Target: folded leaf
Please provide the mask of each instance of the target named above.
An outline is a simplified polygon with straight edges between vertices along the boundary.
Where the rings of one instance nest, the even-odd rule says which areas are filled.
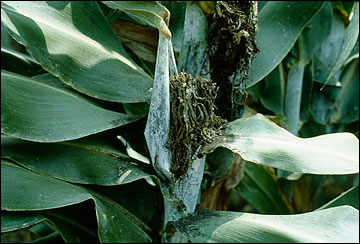
[[[334,133],[305,139],[297,137],[269,120],[260,113],[252,117],[236,120],[229,123],[221,136],[215,139],[212,143],[208,144],[203,147],[203,153],[207,153],[220,146],[227,148],[239,154],[246,160],[251,162],[294,172],[317,174],[350,174],[359,172],[359,141],[352,133]]]

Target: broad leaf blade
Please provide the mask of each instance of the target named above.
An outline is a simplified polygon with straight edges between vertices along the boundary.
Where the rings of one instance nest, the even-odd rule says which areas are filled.
[[[140,118],[139,116],[132,116],[114,112],[103,109],[92,104],[82,97],[66,89],[48,85],[25,76],[18,75],[7,71],[2,71],[1,74],[1,114],[2,132],[13,136],[28,140],[42,142],[52,142],[70,140],[82,137],[120,126],[134,121]]]
[[[337,133],[324,135],[305,139],[297,137],[269,120],[260,113],[252,117],[241,119],[228,123],[227,128],[223,133],[224,135],[220,136],[211,143],[204,146],[203,151],[204,153],[211,151],[215,148],[221,146],[240,154],[242,158],[248,161],[293,172],[309,173],[316,174],[350,174],[359,172],[359,141],[352,133]]]
[[[6,210],[14,210],[18,211],[25,210],[38,210],[55,208],[69,205],[81,202],[92,196],[81,187],[74,185],[29,171],[2,160],[1,167],[1,209]]]
[[[9,158],[26,167],[32,170],[47,174],[57,178],[76,183],[87,184],[110,185],[117,185],[129,183],[155,174],[151,166],[135,159],[129,157],[121,152],[115,147],[108,144],[109,142],[100,134],[69,142],[56,143],[48,144],[28,142],[14,138],[2,136],[2,157]]]
[[[72,184],[47,176],[39,174],[17,166],[9,161],[2,160],[1,169],[1,209],[6,210],[18,211],[27,210],[42,210],[62,207],[79,203],[89,199],[95,200],[96,210],[99,227],[99,239],[114,243],[124,242],[129,240],[135,242],[150,242],[150,238],[142,229],[142,222],[116,202],[98,193],[81,186]],[[130,227],[131,232],[127,231]]]
[[[324,2],[310,2],[294,1],[290,2],[286,1],[282,2],[276,1],[274,2],[269,2],[260,10],[258,21],[258,32],[256,36],[256,40],[260,50],[260,53],[256,55],[252,63],[249,75],[249,79],[244,81],[245,88],[248,88],[254,85],[262,79],[276,67],[291,49],[298,37],[306,26],[324,5]]]
[[[25,141],[10,137],[1,136],[1,157],[10,159],[33,171],[49,175],[56,178],[75,183],[84,184],[111,185],[116,185],[125,184],[155,174],[151,166],[130,158],[120,152],[113,152],[117,149],[109,149],[105,143],[103,138],[96,136],[93,138],[85,138],[69,142],[45,144]],[[97,139],[97,145],[90,143]]]
[[[358,242],[359,236],[359,211],[349,206],[342,206],[303,214],[291,215],[264,215],[247,213],[229,212],[218,212],[198,214],[174,223],[175,227],[189,238],[191,242],[200,243],[210,242],[213,243],[293,243],[298,242],[302,243],[321,242],[325,243],[332,242]]]
[[[152,79],[132,61],[106,21],[99,7],[96,2],[30,2],[1,2],[1,20],[15,39],[27,47],[30,54],[48,71],[58,77],[67,84],[80,91],[96,98],[112,101],[123,102],[133,102],[148,101],[150,97],[149,89],[152,85]]]

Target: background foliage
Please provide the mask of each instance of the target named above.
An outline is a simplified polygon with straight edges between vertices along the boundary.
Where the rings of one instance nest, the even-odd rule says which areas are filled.
[[[163,197],[156,174],[148,159],[149,155],[143,135],[149,108],[159,30],[166,35],[171,32],[173,47],[180,68],[185,62],[182,58],[184,44],[187,40],[183,34],[191,22],[185,21],[187,2],[163,2],[159,5],[152,2],[64,2],[1,2],[1,9],[1,89],[1,222],[2,242],[19,242],[18,237],[33,242],[149,242],[161,240],[163,217]],[[341,132],[350,132],[358,137],[359,125],[359,7],[357,2],[259,2],[259,29],[256,39],[261,51],[253,61],[249,79],[243,83],[236,101],[242,108],[240,120],[231,121],[226,136],[238,136],[239,140],[226,143],[215,141],[207,157],[199,202],[214,212],[202,209],[195,215],[174,223],[174,227],[191,241],[198,242],[212,241],[221,242],[271,242],[356,241],[358,237],[359,210],[358,140],[351,134],[327,134]],[[232,163],[235,151],[247,160],[242,169],[234,169]],[[213,5],[199,5],[202,21],[211,14]],[[277,150],[276,142],[294,143],[294,147],[286,146],[287,156]],[[279,226],[285,226],[297,231],[295,235],[278,231]],[[206,34],[207,28],[200,26],[198,38]],[[168,30],[166,26],[167,12],[164,6],[171,12]],[[251,145],[241,139],[251,135]],[[318,235],[324,230],[325,236]]]

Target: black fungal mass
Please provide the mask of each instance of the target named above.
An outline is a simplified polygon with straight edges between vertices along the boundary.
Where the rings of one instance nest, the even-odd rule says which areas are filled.
[[[223,118],[230,120],[236,119],[231,114],[234,103],[233,96],[234,86],[240,86],[229,79],[230,75],[235,75],[238,70],[241,73],[240,84],[243,80],[248,78],[248,70],[250,69],[251,61],[255,53],[259,52],[255,39],[255,35],[257,31],[257,4],[253,1],[217,1],[214,14],[208,17],[209,26],[208,45],[208,52],[210,59],[211,79],[216,83],[219,88],[218,96],[215,103],[218,108],[219,115]]]
[[[181,72],[178,76],[170,77],[170,130],[167,143],[172,156],[171,163],[171,171],[175,179],[178,179],[186,173],[192,162],[198,155],[200,151],[200,147],[207,142],[211,142],[216,136],[220,135],[220,129],[224,122],[220,117],[215,115],[214,111],[215,109],[214,102],[216,98],[217,87],[211,81],[197,77]]]

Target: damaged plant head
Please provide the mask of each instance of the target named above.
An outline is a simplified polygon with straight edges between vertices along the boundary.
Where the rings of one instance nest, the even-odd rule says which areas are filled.
[[[252,59],[255,53],[259,52],[255,39],[257,28],[257,3],[253,1],[232,1],[226,2],[217,0],[214,14],[208,17],[209,27],[208,43],[209,43],[208,51],[210,59],[211,77],[220,89],[216,103],[219,110],[219,114],[224,118],[228,115],[234,102],[233,97],[234,88],[240,84],[233,84],[234,81],[229,81],[229,77],[239,71],[241,76],[240,82],[248,78],[248,72],[250,68]]]
[[[176,180],[185,174],[193,161],[198,155],[203,144],[211,142],[214,138],[220,134],[220,129],[224,122],[219,116],[215,115],[215,101],[218,88],[211,81],[198,77],[193,77],[192,75],[181,72],[178,76],[170,77],[170,130],[167,143],[172,156],[170,170]]]

